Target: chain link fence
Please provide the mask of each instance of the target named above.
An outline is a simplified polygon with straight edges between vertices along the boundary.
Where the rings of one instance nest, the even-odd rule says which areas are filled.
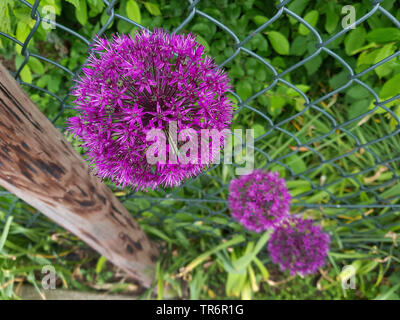
[[[187,5],[185,16],[180,24],[173,32],[190,31],[190,22],[197,17],[210,21],[230,39],[233,54],[219,65],[229,70],[230,63],[240,56],[255,59],[272,75],[272,81],[246,100],[232,90],[231,95],[237,99],[237,116],[254,114],[264,122],[263,132],[255,138],[255,167],[282,171],[290,189],[301,186],[293,197],[292,210],[294,214],[304,214],[322,220],[333,235],[333,239],[340,248],[356,248],[369,250],[371,243],[384,247],[393,245],[393,239],[385,237],[385,232],[399,224],[400,193],[397,189],[399,177],[400,144],[399,140],[400,122],[398,115],[387,105],[400,98],[400,93],[382,102],[375,88],[361,80],[363,76],[399,56],[400,49],[357,74],[348,61],[329,47],[332,43],[353,29],[347,27],[330,37],[323,35],[307,21],[289,9],[290,0],[281,0],[275,3],[275,15],[245,37],[241,39],[225,25],[202,10],[200,0],[191,0]],[[218,239],[240,232],[245,232],[230,216],[226,201],[227,189],[235,165],[229,166],[221,164],[211,168],[205,173],[177,188],[142,193],[116,189],[116,194],[134,216],[145,225],[145,231],[156,233],[155,229],[162,224],[164,228],[171,228],[179,238],[183,233],[193,236],[211,235]],[[311,32],[315,40],[314,52],[281,72],[269,61],[248,48],[246,44],[256,35],[272,28],[275,21],[287,15],[296,20]],[[36,22],[23,43],[11,35],[0,32],[0,36],[20,45],[24,60],[14,75],[22,86],[50,95],[59,106],[59,114],[50,120],[63,130],[62,125],[58,121],[64,113],[73,109],[69,102],[70,95],[61,96],[35,85],[21,80],[20,73],[32,56],[62,70],[69,81],[77,76],[80,70],[70,70],[60,63],[42,55],[30,52],[29,45],[41,23],[46,22],[73,36],[85,46],[89,46],[92,40],[63,25],[42,17],[38,9],[40,0],[31,4],[24,0],[18,0],[31,10],[31,18]],[[287,79],[287,75],[313,60],[321,54],[326,54],[341,65],[347,74],[346,80],[333,90],[326,90],[324,95],[318,98],[310,97]],[[304,102],[303,108],[294,114],[287,113],[277,120],[253,105],[257,97],[268,94],[281,85],[293,89]],[[374,100],[373,107],[350,119],[346,119],[331,111],[337,98],[353,86],[362,86]],[[10,214],[14,214],[18,220],[18,211],[28,211],[31,218],[23,221],[29,227],[41,215],[25,205],[18,205],[19,200],[2,190],[1,195],[10,199],[0,205]],[[400,22],[389,12],[381,6],[381,1],[372,1],[367,13],[355,21],[356,27],[375,15],[389,19],[395,28],[400,29]],[[144,27],[115,11],[116,0],[104,1],[107,20],[98,33],[103,34],[114,21],[122,20],[139,28]],[[313,159],[310,165],[299,169],[292,165],[295,154],[304,159]],[[392,176],[383,182],[365,180],[383,172]],[[314,123],[317,119],[324,124],[324,129],[316,128]],[[369,130],[369,136],[374,135],[374,139],[366,140],[362,134]],[[371,235],[373,229],[381,230],[381,236]],[[348,170],[347,165],[350,160],[357,169]],[[391,122],[391,126],[382,126],[383,122]],[[345,143],[346,151],[339,145]],[[54,228],[53,224],[48,222],[49,228]],[[248,238],[256,236],[248,232]],[[309,83],[311,87],[319,83]]]

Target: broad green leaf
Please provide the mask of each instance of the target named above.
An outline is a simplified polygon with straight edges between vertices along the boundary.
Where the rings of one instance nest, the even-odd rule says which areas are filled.
[[[295,97],[300,96],[300,93],[294,89],[292,88],[288,88],[286,92],[286,95],[291,97]],[[298,85],[294,85],[302,92],[305,93],[310,90],[311,87],[307,85],[301,84],[296,84]]]
[[[54,93],[57,93],[59,90],[61,82],[61,77],[57,76],[58,77],[53,77],[52,76],[51,81],[48,82],[48,90]]]
[[[292,55],[301,56],[306,52],[307,48],[307,37],[301,36],[297,36],[293,41],[291,44],[290,49],[290,54]]]
[[[267,76],[267,71],[265,69],[261,68],[257,70],[256,70],[254,75],[257,80],[261,81],[265,81]]]
[[[373,42],[382,43],[396,41],[400,41],[400,29],[396,28],[381,28],[373,30],[372,31],[368,33],[367,38],[368,41]]]
[[[139,6],[135,0],[128,0],[126,4],[126,10],[128,18],[140,24],[141,22],[141,14]]]
[[[10,5],[12,9],[13,3],[9,0],[3,0],[1,1],[0,2],[0,31],[5,32],[3,33],[10,34],[12,31],[11,27],[10,10]]]
[[[336,27],[337,27],[339,22],[340,16],[335,10],[336,3],[332,1],[330,1],[327,3],[326,12],[326,17],[325,26],[325,30],[330,34],[335,31]]]
[[[289,4],[288,9],[293,12],[300,16],[301,16],[309,1],[310,0],[294,0]],[[298,21],[290,16],[289,19],[290,23],[293,24],[297,23]]]
[[[257,26],[258,27],[264,24],[270,20],[267,17],[259,15],[257,15],[252,18],[252,19]]]
[[[271,115],[273,116],[277,116],[282,113],[282,108],[287,102],[286,98],[279,94],[271,94],[271,96],[269,98],[269,107],[268,109]]]
[[[358,100],[351,104],[350,105],[347,112],[348,112],[348,115],[349,119],[352,119],[368,111],[370,103],[370,101],[371,100],[363,98],[365,99]]]
[[[370,94],[368,90],[361,86],[353,86],[348,90],[346,94],[352,98],[355,99],[362,99],[367,97],[371,95]]]
[[[88,1],[89,13],[89,18],[94,17],[101,13],[103,11],[104,5],[103,1],[101,0],[86,0]]]
[[[308,76],[314,74],[318,70],[321,65],[323,61],[320,55],[318,55],[311,60],[305,63],[304,66],[306,68]]]
[[[363,65],[372,65],[374,62],[378,53],[379,49],[369,52],[367,51],[362,52],[359,56],[357,60],[357,67],[359,67]]]
[[[360,48],[364,44],[366,37],[366,31],[363,27],[359,26],[355,29],[350,31],[348,35],[346,37],[344,42],[345,46],[345,51],[347,55],[351,55],[355,54],[356,50]]]
[[[236,85],[236,91],[241,98],[242,100],[246,100],[251,97],[252,93],[252,86],[250,82],[246,80],[240,80]]]
[[[396,47],[393,43],[389,43],[384,46],[378,50],[376,57],[374,62],[375,64],[381,61],[391,55],[396,51]],[[382,65],[374,69],[376,73],[380,78],[384,77],[388,75],[392,72],[392,64],[390,60]]]
[[[264,134],[266,132],[265,128],[266,127],[262,125],[257,123],[258,124],[256,124],[252,127],[254,130],[254,137],[255,139],[260,136]]]
[[[49,81],[51,81],[51,76],[49,75],[45,75],[43,76],[42,76],[37,80],[36,85],[41,88],[45,88],[48,84]]]
[[[80,7],[80,0],[65,0],[75,6],[76,9],[79,9]]]
[[[159,5],[151,2],[145,2],[144,4],[146,8],[152,15],[157,16],[161,15],[161,12],[159,8]]]
[[[23,43],[26,39],[30,32],[30,28],[29,28],[28,24],[27,24],[23,21],[19,21],[17,25],[16,36],[17,40],[21,41]]]
[[[21,80],[27,83],[32,83],[32,74],[30,69],[28,65],[25,65],[23,69],[21,70],[20,74]]]
[[[40,74],[40,75],[44,74],[45,70],[43,65],[40,60],[34,57],[30,57],[28,61],[28,64],[32,71],[36,74]]]
[[[305,15],[304,20],[308,22],[312,27],[315,27],[318,21],[319,15],[318,11],[316,10],[312,10]],[[299,34],[304,35],[305,35],[309,34],[310,30],[303,24],[300,24],[299,29]]]
[[[303,160],[296,154],[292,154],[294,155],[289,156],[285,161],[287,165],[291,168],[295,175],[305,171],[307,167]]]
[[[87,5],[85,0],[79,0],[79,7],[76,7],[75,12],[76,17],[79,23],[83,26],[85,26],[86,25],[88,20],[87,11]]]
[[[288,55],[290,50],[290,46],[288,41],[286,37],[282,34],[276,31],[272,31],[268,33],[268,38],[274,50],[279,54],[284,55]]]

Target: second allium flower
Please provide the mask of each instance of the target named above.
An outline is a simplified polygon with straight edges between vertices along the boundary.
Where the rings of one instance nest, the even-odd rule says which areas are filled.
[[[135,38],[128,36],[114,36],[111,41],[104,38],[97,38],[82,77],[78,81],[73,93],[76,98],[75,102],[80,113],[77,117],[70,118],[70,130],[83,141],[83,146],[98,175],[103,178],[109,178],[119,185],[132,187],[136,189],[153,189],[159,186],[178,186],[184,179],[197,174],[209,165],[213,159],[203,162],[199,153],[197,163],[167,163],[148,164],[145,153],[153,142],[146,140],[146,131],[153,129],[160,129],[167,133],[167,153],[176,152],[177,145],[168,142],[168,129],[171,122],[176,123],[177,133],[190,128],[199,133],[201,129],[213,129],[222,130],[229,127],[232,119],[232,105],[225,93],[231,88],[226,73],[219,69],[211,58],[204,54],[204,48],[196,42],[195,38],[192,34],[182,35],[168,34],[160,29],[151,34],[147,31],[138,32]]]
[[[231,181],[229,188],[229,194],[228,198],[229,206],[232,216],[247,229],[257,232],[264,231],[271,227],[277,226],[280,221],[288,215],[291,197],[286,187],[285,181],[279,177],[279,173],[275,172],[266,172],[262,170],[256,169],[251,174],[242,176]]]

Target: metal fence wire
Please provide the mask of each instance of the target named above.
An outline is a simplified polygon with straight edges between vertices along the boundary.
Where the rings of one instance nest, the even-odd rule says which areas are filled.
[[[382,142],[392,141],[391,146],[395,146],[400,130],[400,118],[386,105],[400,98],[399,94],[383,102],[374,88],[361,80],[363,76],[400,55],[399,50],[357,74],[348,61],[329,48],[330,44],[349,32],[352,28],[346,28],[330,37],[323,35],[306,21],[288,8],[290,0],[277,1],[274,16],[245,37],[241,39],[223,23],[201,10],[201,0],[189,0],[183,22],[172,32],[180,32],[196,17],[201,17],[213,23],[232,40],[232,55],[219,65],[229,70],[229,63],[240,56],[256,60],[273,75],[272,81],[248,99],[243,100],[236,92],[231,92],[237,99],[237,115],[254,113],[264,121],[264,131],[255,138],[255,168],[278,169],[284,174],[290,188],[297,185],[303,185],[302,191],[293,195],[292,211],[324,220],[324,224],[335,234],[340,229],[340,246],[367,248],[366,244],[376,243],[381,246],[393,245],[392,240],[383,236],[392,227],[400,224],[396,218],[400,212],[399,195],[395,188],[399,180],[399,170],[400,150],[393,147],[383,147]],[[163,223],[163,228],[170,228],[179,237],[182,231],[196,237],[205,233],[219,239],[241,231],[250,237],[256,236],[243,230],[230,216],[226,201],[227,189],[235,164],[229,167],[221,163],[211,168],[205,173],[179,187],[145,193],[114,189],[117,195],[132,214],[150,230]],[[269,61],[244,46],[253,38],[283,16],[288,16],[296,20],[310,31],[315,39],[315,50],[305,58],[290,66],[280,73]],[[311,61],[322,53],[326,53],[347,71],[347,80],[335,89],[314,100],[304,93],[294,84],[285,80],[285,76]],[[77,76],[81,69],[72,71],[59,63],[41,55],[29,52],[28,46],[42,22],[53,23],[42,17],[38,9],[41,0],[36,0],[33,5],[24,0],[18,1],[31,9],[31,17],[35,23],[25,41],[21,42],[11,35],[0,31],[0,35],[19,45],[24,61],[14,75],[21,85],[48,94],[59,104],[60,112],[52,121],[59,125],[57,121],[68,109],[74,109],[68,103],[69,95],[61,96],[33,84],[21,81],[20,72],[32,56],[46,62],[52,67],[61,69],[70,80]],[[293,89],[305,100],[304,108],[294,114],[283,115],[277,120],[252,105],[256,98],[275,89],[279,84]],[[350,119],[339,117],[326,106],[336,96],[355,85],[365,88],[374,100],[374,107]],[[389,12],[383,8],[380,1],[372,1],[367,13],[355,22],[356,27],[375,15],[389,19],[395,28],[400,28],[400,22]],[[122,20],[139,28],[143,26],[116,12],[116,0],[108,1],[103,0],[108,19],[97,34],[102,35],[114,21]],[[297,170],[286,161],[295,155],[313,158],[313,165]],[[55,27],[64,31],[88,46],[92,40],[54,21]],[[366,182],[365,176],[374,176],[380,170],[391,174],[391,178],[384,181]],[[11,201],[0,205],[14,215],[18,201],[9,194]],[[362,124],[367,123],[375,138],[367,141],[359,133],[364,128]],[[360,161],[349,170],[343,162],[355,155],[360,155]],[[371,225],[382,231],[383,237],[378,239],[370,237]],[[324,123],[327,129],[320,132],[311,125],[316,118]],[[339,135],[349,146],[347,151],[338,154]],[[295,121],[305,126],[299,130],[291,124]],[[40,214],[35,214],[28,222],[30,226]],[[392,122],[391,126],[382,126],[377,122]],[[2,196],[8,196],[7,191],[1,191]],[[386,117],[382,116],[378,111],[385,111]],[[315,134],[306,134],[313,129]],[[308,83],[317,87],[318,83]],[[369,159],[368,164],[361,159]]]

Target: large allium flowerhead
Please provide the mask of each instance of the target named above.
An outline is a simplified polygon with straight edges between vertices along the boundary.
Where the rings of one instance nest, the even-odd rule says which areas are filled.
[[[263,231],[278,224],[281,220],[287,216],[290,206],[291,197],[286,187],[285,181],[279,177],[279,173],[275,172],[266,172],[262,170],[256,169],[251,174],[242,176],[231,181],[229,188],[229,192],[228,201],[230,210],[233,217],[247,229],[257,232]]]
[[[326,257],[329,251],[330,243],[330,238],[328,234],[323,232],[321,227],[313,225],[312,219],[290,218],[284,220],[274,231],[269,240],[268,245],[268,250],[273,262],[280,265],[281,270],[289,270],[292,275],[298,274],[303,275],[314,273],[325,264]]]
[[[111,40],[104,38],[97,38],[82,75],[73,91],[79,115],[69,119],[70,129],[81,140],[95,173],[102,178],[109,178],[120,186],[130,186],[135,189],[153,189],[159,186],[171,186],[178,185],[186,178],[196,175],[211,164],[222,147],[226,137],[226,133],[220,138],[222,142],[220,148],[212,146],[209,157],[201,157],[200,148],[198,153],[185,152],[190,161],[176,160],[180,148],[186,143],[195,143],[200,140],[200,129],[215,129],[219,131],[229,128],[232,118],[232,103],[225,95],[230,88],[229,80],[225,72],[217,67],[212,58],[204,54],[204,47],[198,44],[192,34],[181,35],[169,34],[160,29],[152,33],[144,30],[137,33],[134,39],[130,36],[113,36]],[[161,140],[165,141],[166,151],[165,161],[149,163],[145,154],[154,143]],[[165,134],[165,138],[146,139],[146,134],[153,129],[158,129]],[[184,129],[193,131],[185,138],[180,135]],[[155,150],[154,155],[159,156],[163,151]],[[178,138],[174,138],[171,132],[177,134]]]

